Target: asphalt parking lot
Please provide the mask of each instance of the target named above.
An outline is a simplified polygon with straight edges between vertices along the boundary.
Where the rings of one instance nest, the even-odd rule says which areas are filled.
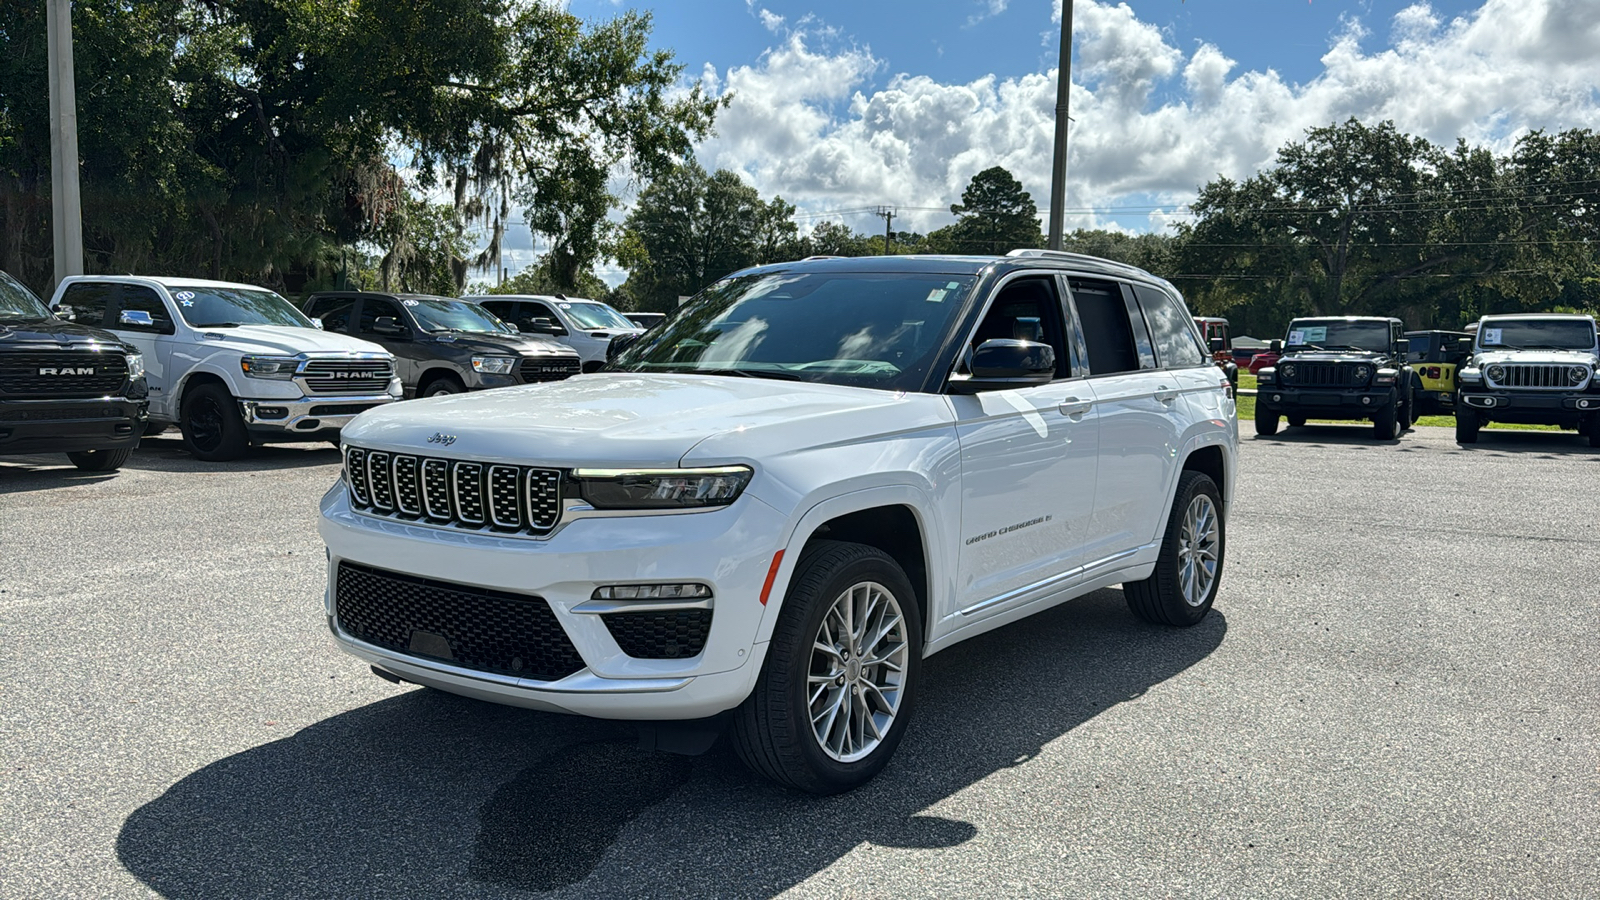
[[[1381,445],[1361,426],[1323,426],[1243,440],[1241,481],[1229,525],[1226,574],[1214,614],[1185,631],[1140,625],[1125,611],[1120,590],[1102,591],[930,658],[914,725],[884,776],[850,795],[821,799],[785,792],[749,774],[723,745],[696,759],[639,752],[626,726],[502,708],[384,682],[333,648],[321,614],[323,552],[314,527],[317,499],[336,477],[338,453],[325,445],[272,446],[235,465],[195,463],[172,437],[152,438],[114,478],[78,473],[61,457],[0,457],[0,896],[160,896],[179,898],[330,897],[738,897],[1167,896],[1190,897],[1595,897],[1600,892],[1600,590],[1596,589],[1600,455],[1572,434],[1494,432],[1461,449],[1446,429],[1423,428]]]

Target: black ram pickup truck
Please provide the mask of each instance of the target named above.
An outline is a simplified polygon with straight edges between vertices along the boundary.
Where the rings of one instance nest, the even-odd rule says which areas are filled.
[[[109,332],[64,321],[53,315],[33,293],[5,273],[0,271],[0,454],[66,453],[75,466],[86,471],[109,472],[124,465],[147,426],[147,387],[141,355]]]

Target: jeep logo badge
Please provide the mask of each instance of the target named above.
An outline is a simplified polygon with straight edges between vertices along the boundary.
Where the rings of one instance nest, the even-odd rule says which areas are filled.
[[[39,376],[91,376],[95,374],[95,369],[91,367],[42,367],[38,369]]]
[[[435,433],[427,439],[427,443],[433,443],[440,444],[444,446],[448,446],[454,443],[457,438],[453,435],[448,435],[441,433]]]

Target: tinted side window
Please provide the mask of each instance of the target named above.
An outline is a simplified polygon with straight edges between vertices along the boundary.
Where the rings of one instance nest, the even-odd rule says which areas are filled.
[[[65,289],[57,308],[58,314],[62,317],[80,324],[95,326],[104,326],[106,312],[115,293],[115,285],[103,283],[84,282],[71,284]]]
[[[517,311],[517,305],[515,301],[502,301],[487,300],[489,301],[478,301],[481,306],[503,321],[521,325],[516,321]]]
[[[523,301],[518,314],[525,321],[540,317],[549,318],[553,324],[562,325],[562,320],[547,304],[537,301]]]
[[[1198,344],[1191,324],[1193,320],[1178,306],[1175,300],[1163,291],[1147,286],[1135,285],[1133,289],[1151,334],[1160,367],[1168,368],[1192,366],[1207,362],[1207,355]],[[1220,324],[1211,326],[1220,330]]]
[[[351,317],[356,301],[352,298],[329,297],[318,299],[308,306],[307,315],[321,319],[324,330],[351,334]]]
[[[399,325],[408,325],[407,320],[399,306],[394,301],[384,298],[366,297],[363,301],[360,316],[360,331],[364,333],[376,333],[374,326],[378,317],[393,317]]]
[[[133,331],[166,334],[172,334],[175,329],[169,312],[165,304],[153,289],[137,285],[120,285],[120,300],[118,304],[116,324],[112,327]],[[130,324],[121,322],[120,313],[129,311],[142,312],[149,314],[153,324],[148,326]]]
[[[1069,288],[1081,327],[1088,357],[1089,374],[1097,375],[1140,370],[1140,356],[1134,342],[1134,333],[1120,286],[1114,283],[1073,279],[1069,283]],[[1141,321],[1140,332],[1144,329]]]

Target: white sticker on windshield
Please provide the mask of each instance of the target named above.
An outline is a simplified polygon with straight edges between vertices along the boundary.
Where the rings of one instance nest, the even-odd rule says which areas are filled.
[[[947,295],[948,289],[932,289],[925,299],[928,302],[942,302]]]
[[[1288,335],[1287,344],[1292,345],[1300,345],[1305,343],[1305,339],[1304,332],[1299,330],[1291,330]]]
[[[181,291],[174,295],[184,307],[192,307],[195,293],[191,291]]]
[[[564,309],[571,309],[573,304],[568,303],[560,303],[559,306]]]
[[[420,301],[413,299],[406,299],[402,301],[403,305],[407,307],[416,307],[420,305]]]
[[[1327,335],[1327,327],[1323,326],[1321,327],[1305,327],[1301,329],[1305,342],[1310,343],[1320,342],[1325,340]]]
[[[1503,329],[1499,328],[1484,328],[1481,344],[1486,346],[1493,345],[1500,345],[1502,342]]]

